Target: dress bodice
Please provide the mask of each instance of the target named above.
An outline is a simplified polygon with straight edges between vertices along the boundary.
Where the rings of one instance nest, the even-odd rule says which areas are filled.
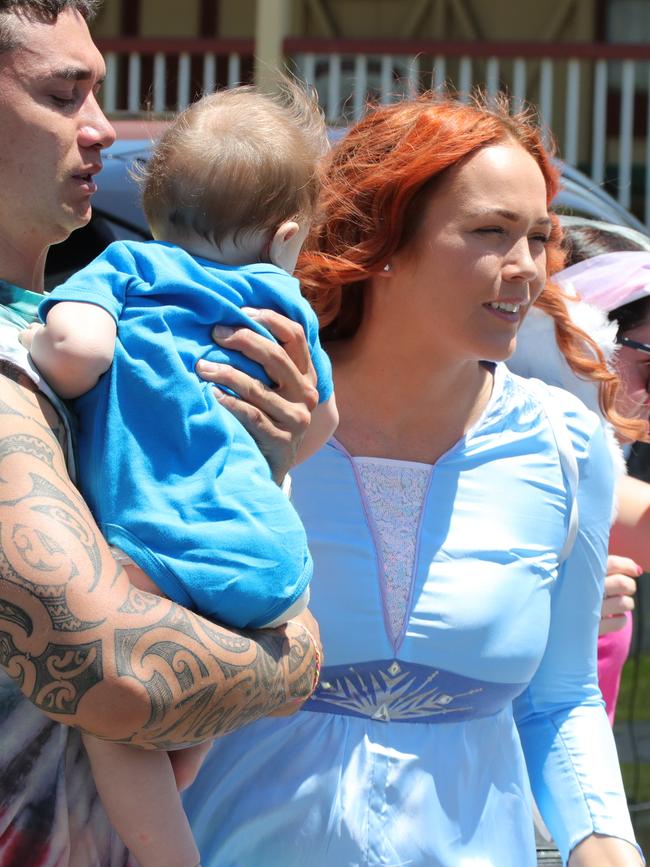
[[[393,658],[324,667],[317,691],[304,709],[314,712],[334,713],[369,718],[382,721],[442,722],[487,716],[506,706],[523,689],[524,684],[496,683],[479,680],[427,665]],[[423,513],[434,467],[427,464],[382,458],[350,457],[346,455],[355,480],[376,557],[377,581],[380,591],[385,633],[398,654],[409,620]],[[337,445],[339,453],[345,454],[345,450]]]

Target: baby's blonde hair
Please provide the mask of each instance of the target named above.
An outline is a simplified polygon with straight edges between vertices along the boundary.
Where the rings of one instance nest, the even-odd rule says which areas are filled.
[[[182,112],[164,133],[141,175],[143,208],[156,238],[179,242],[197,235],[218,246],[228,238],[237,242],[242,233],[273,230],[289,218],[311,218],[320,187],[318,160],[327,148],[326,128],[315,98],[293,80],[282,77],[277,95],[265,94],[250,86],[243,86],[207,95]]]

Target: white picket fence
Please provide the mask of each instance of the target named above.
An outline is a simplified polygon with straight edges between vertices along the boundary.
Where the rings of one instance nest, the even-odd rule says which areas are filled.
[[[309,40],[292,38],[285,41],[286,59],[298,75],[317,89],[329,124],[342,125],[360,117],[369,101],[388,103],[404,96],[451,86],[462,98],[478,86],[488,94],[506,90],[514,107],[528,102],[537,106],[542,121],[557,140],[562,158],[581,168],[598,184],[608,183],[623,207],[634,208],[650,226],[650,75],[650,46],[583,43],[438,43],[408,40]],[[201,92],[250,81],[252,74],[253,40],[159,39],[116,39],[99,41],[108,65],[103,106],[111,116],[157,115],[182,109]]]

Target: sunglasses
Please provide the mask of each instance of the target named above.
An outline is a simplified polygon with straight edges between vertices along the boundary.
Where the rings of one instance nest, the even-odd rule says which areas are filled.
[[[622,336],[618,336],[616,339],[616,343],[629,348],[635,350],[650,354],[650,344],[644,343]]]

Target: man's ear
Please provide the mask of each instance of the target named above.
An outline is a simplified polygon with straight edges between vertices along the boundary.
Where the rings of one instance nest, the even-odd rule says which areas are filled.
[[[268,255],[271,262],[283,268],[286,257],[286,245],[300,230],[299,224],[292,220],[282,222],[273,235],[270,242]]]

